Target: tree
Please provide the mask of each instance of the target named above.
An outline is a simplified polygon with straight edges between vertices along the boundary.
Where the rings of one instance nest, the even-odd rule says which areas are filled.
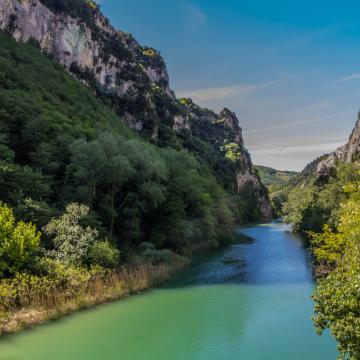
[[[110,186],[110,209],[111,213],[110,228],[110,233],[112,236],[114,229],[114,220],[117,213],[115,209],[115,196],[123,184],[132,176],[135,171],[126,156],[124,149],[124,143],[125,139],[121,136],[112,134],[108,132],[104,132],[99,138],[99,142],[105,155],[104,174],[104,182]]]
[[[38,251],[40,242],[40,234],[32,223],[25,223],[21,221],[16,223],[12,210],[4,204],[0,203],[0,277],[8,276],[24,270],[28,269],[32,262],[37,251]]]
[[[337,339],[342,359],[356,360],[360,358],[360,291],[360,182],[356,182],[344,188],[350,195],[350,199],[343,203],[341,213],[338,230],[336,234],[329,232],[327,228],[319,237],[322,240],[316,254],[320,261],[324,258],[336,263],[335,269],[327,276],[319,281],[313,297],[316,303],[314,320],[318,333],[321,334],[326,328],[330,329],[333,336]]]
[[[166,182],[168,178],[168,169],[164,160],[156,150],[151,146],[136,140],[127,140],[124,145],[124,153],[134,170],[133,175],[125,188],[126,196],[122,203],[123,227],[128,244],[132,237],[140,238],[142,231],[146,234],[154,212],[158,207],[164,203],[167,193]]]
[[[336,232],[327,224],[325,224],[322,233],[315,233],[311,232],[309,233],[313,252],[318,263],[316,267],[317,272],[320,276],[327,273],[336,267],[337,263],[341,258],[343,254],[346,243],[344,237],[340,234]]]
[[[96,193],[97,186],[101,181],[104,176],[104,172],[106,160],[106,156],[100,143],[96,141],[87,142],[86,140],[77,140],[69,147],[72,154],[71,162],[67,169],[68,173],[74,180],[77,186],[80,197],[85,200],[89,207],[92,208]]]
[[[320,184],[319,179],[312,178],[306,184],[302,183],[293,188],[288,195],[288,199],[283,208],[283,212],[285,216],[285,221],[291,224],[294,231],[301,232],[305,232],[309,230],[319,232],[326,223],[331,229],[335,229],[339,222],[341,210],[340,204],[348,199],[348,195],[343,191],[343,187],[347,184],[351,182],[357,181],[360,177],[357,164],[352,163],[350,164],[340,164],[337,168],[332,170],[330,178]]]
[[[35,200],[39,200],[46,199],[50,192],[48,184],[44,176],[40,172],[35,170],[29,166],[22,166],[15,164],[0,161],[0,199],[13,207],[20,200],[25,197],[30,197]]]
[[[49,224],[45,226],[44,230],[47,235],[53,237],[54,249],[50,255],[56,259],[67,265],[81,266],[86,265],[89,259],[89,251],[94,243],[99,240],[99,234],[97,230],[82,224],[82,220],[83,222],[89,214],[89,207],[75,203],[72,203],[67,206],[64,214],[58,218],[51,220]]]
[[[318,211],[317,198],[318,190],[315,185],[304,185],[295,188],[289,193],[288,200],[284,205],[283,210],[285,215],[284,220],[292,225],[292,230],[296,232],[304,232],[310,230],[320,230],[323,224],[320,211]]]

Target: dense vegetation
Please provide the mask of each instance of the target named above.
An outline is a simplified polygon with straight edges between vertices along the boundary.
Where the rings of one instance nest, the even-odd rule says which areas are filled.
[[[297,232],[317,231],[321,231],[324,225],[328,223],[331,228],[335,229],[339,222],[339,212],[341,209],[340,204],[347,199],[348,195],[343,192],[343,187],[352,181],[356,181],[359,176],[357,172],[358,166],[353,163],[351,164],[340,164],[333,172],[326,182],[321,182],[314,176],[298,182],[293,186],[288,187],[287,192],[287,200],[283,207],[285,221],[291,224],[293,230]]]
[[[102,232],[114,237],[123,244],[139,244],[145,239],[150,239],[159,247],[169,247],[177,251],[185,251],[193,239],[209,239],[215,243],[221,238],[228,236],[228,231],[222,226],[224,213],[230,212],[230,199],[220,187],[205,165],[196,159],[185,149],[161,149],[142,140],[125,127],[114,113],[93,96],[90,90],[72,79],[62,68],[46,58],[36,49],[29,45],[21,45],[1,34],[0,72],[1,134],[0,199],[13,208],[16,215],[23,220],[32,221],[41,228],[55,215],[59,215],[68,203],[77,202],[87,205],[91,210],[92,221]]]
[[[322,273],[323,277],[319,280],[314,296],[316,304],[314,322],[319,333],[328,328],[338,341],[341,359],[355,360],[360,358],[360,325],[359,321],[360,309],[360,295],[359,291],[360,283],[360,190],[360,174],[357,172],[357,180],[347,184],[343,189],[346,200],[342,201],[341,206],[336,212],[337,225],[334,230],[327,224],[321,234],[311,234],[316,259],[324,271]]]
[[[268,167],[262,166],[255,166],[255,167],[262,182],[268,189],[270,197],[271,202],[276,215],[279,216],[283,215],[283,204],[287,201],[288,197],[288,193],[290,188],[292,184],[299,176],[298,172],[290,171],[281,171],[273,169]]]
[[[64,69],[45,56],[34,45],[17,43],[4,33],[0,33],[0,277],[0,292],[4,301],[1,305],[0,314],[5,317],[16,308],[22,308],[22,288],[35,299],[40,299],[44,291],[54,289],[61,295],[61,289],[71,289],[73,283],[87,276],[88,282],[102,274],[101,269],[116,269],[125,264],[146,264],[153,266],[164,264],[179,264],[180,256],[190,255],[193,242],[208,242],[215,246],[232,237],[233,222],[246,213],[245,201],[231,191],[227,192],[225,184],[228,178],[223,171],[214,176],[216,164],[207,157],[208,144],[196,137],[188,143],[187,148],[169,131],[158,146],[150,144],[128,129],[113,110],[93,95],[92,91],[72,78]]]
[[[359,323],[360,305],[359,287],[360,269],[360,191],[360,168],[358,163],[340,164],[330,172],[326,178],[318,176],[312,169],[316,164],[316,160],[284,190],[287,196],[283,209],[285,220],[291,224],[293,231],[304,233],[308,236],[311,248],[315,258],[314,268],[318,283],[314,293],[315,307],[314,323],[320,335],[325,329],[329,329],[338,342],[341,359],[355,360],[360,358],[360,327]]]
[[[231,135],[224,123],[210,121],[217,116],[213,111],[201,108],[192,103],[191,99],[177,99],[173,96],[169,96],[168,79],[166,73],[166,66],[163,59],[157,50],[140,45],[131,35],[115,29],[108,31],[103,30],[109,25],[108,20],[99,12],[99,7],[90,0],[41,0],[52,12],[73,17],[79,20],[80,24],[85,25],[90,29],[93,40],[97,42],[101,50],[94,69],[84,68],[74,62],[70,67],[70,71],[79,79],[86,82],[94,91],[99,98],[133,126],[139,126],[143,137],[164,148],[188,149],[196,159],[208,169],[222,188],[232,193],[237,191],[235,177],[244,164],[240,164],[240,154],[232,149],[224,150],[224,146],[238,145],[234,143],[224,143]],[[254,190],[249,188],[243,195],[243,201],[241,205],[243,216],[253,217],[258,215],[256,211],[257,205],[253,196]],[[96,76],[106,63],[110,65],[116,62],[116,75],[107,74],[105,83],[100,84]],[[174,130],[174,117],[182,118],[187,125]],[[149,68],[160,75],[154,84],[147,74]],[[130,87],[127,92],[119,96],[122,86]],[[226,153],[232,154],[236,159],[229,157]],[[104,27],[98,26],[100,21]]]
[[[272,168],[263,166],[256,166],[256,168],[262,181],[262,183],[270,188],[270,191],[277,190],[283,186],[287,185],[291,179],[297,175],[299,173],[292,171],[284,171],[276,170]]]

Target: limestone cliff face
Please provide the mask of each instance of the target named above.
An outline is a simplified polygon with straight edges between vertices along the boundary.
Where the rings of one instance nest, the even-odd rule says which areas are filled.
[[[115,29],[101,13],[99,8],[93,1],[85,0],[81,3],[83,7],[78,13],[70,1],[40,0],[0,0],[0,28],[6,31],[19,41],[31,41],[39,45],[41,49],[52,56],[58,62],[63,65],[76,77],[94,89],[97,95],[109,101],[124,121],[133,128],[142,132],[156,143],[166,127],[174,132],[186,142],[186,138],[197,136],[210,144],[220,157],[232,164],[233,180],[238,193],[251,191],[260,213],[264,217],[272,217],[272,210],[266,189],[261,183],[253,166],[249,155],[244,145],[241,128],[235,114],[225,108],[219,115],[208,109],[202,109],[187,99],[177,100],[169,85],[169,79],[165,63],[159,52],[154,49],[141,46],[131,35]]]
[[[159,53],[154,49],[143,47],[129,34],[116,30],[101,13],[98,7],[91,7],[91,3],[83,5],[89,7],[88,11],[91,16],[91,22],[61,11],[57,12],[51,10],[38,0],[0,0],[0,28],[8,31],[15,39],[23,41],[36,41],[44,51],[50,54],[60,63],[87,83],[95,82],[100,87],[102,92],[120,98],[132,97],[135,102],[148,98],[149,108],[146,112],[151,112],[153,106],[151,97],[152,93],[158,90],[163,92],[169,97],[174,99],[174,95],[169,86],[169,79],[165,64]],[[146,115],[134,117],[131,111],[124,110],[121,114],[131,127],[139,129],[144,128]],[[156,124],[151,127],[151,136],[156,137],[157,129]]]
[[[317,165],[316,172],[318,176],[325,176],[329,174],[330,170],[334,167],[339,163],[349,163],[357,161],[360,159],[360,112],[358,113],[358,119],[351,135],[348,142],[343,146],[339,148],[334,152],[324,158],[321,159]]]
[[[129,70],[138,66],[138,71],[143,73],[151,83],[160,87],[170,96],[174,96],[169,86],[169,80],[165,65],[157,51],[142,47],[131,35],[117,30],[110,25],[108,21],[101,13],[97,7],[92,10],[93,19],[91,26],[80,19],[63,13],[57,14],[51,11],[38,0],[0,0],[0,28],[9,30],[17,40],[27,41],[31,39],[38,41],[42,49],[53,55],[57,61],[69,68],[75,63],[84,69],[89,69],[94,75],[97,81],[107,89],[115,89],[122,93],[129,92],[132,87],[136,87],[136,81],[122,81],[118,78],[125,69]]]
[[[258,209],[261,215],[266,218],[270,218],[274,215],[271,207],[267,190],[262,184],[256,171],[253,165],[249,154],[244,144],[241,127],[235,113],[225,108],[218,115],[211,110],[202,108],[193,103],[190,99],[182,99],[188,110],[192,133],[199,136],[203,139],[210,143],[224,156],[226,160],[232,162],[232,167],[236,181],[236,191],[240,194],[251,192],[257,204]]]

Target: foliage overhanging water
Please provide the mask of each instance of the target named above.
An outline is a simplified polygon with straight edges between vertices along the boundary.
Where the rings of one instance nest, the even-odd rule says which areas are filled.
[[[236,359],[257,360],[335,360],[337,356],[335,341],[328,336],[318,337],[315,333],[311,320],[313,305],[310,297],[313,287],[310,261],[301,238],[289,232],[287,226],[281,223],[275,222],[239,228],[240,232],[248,237],[238,244],[220,250],[199,255],[192,267],[180,274],[172,281],[161,288],[152,290],[142,295],[96,308],[16,335],[5,337],[0,343],[0,360],[97,360],[110,359],[133,360],[232,360]]]

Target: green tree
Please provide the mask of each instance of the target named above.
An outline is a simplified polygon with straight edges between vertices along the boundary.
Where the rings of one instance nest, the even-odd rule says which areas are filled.
[[[72,265],[79,266],[86,265],[89,259],[89,252],[91,248],[99,239],[99,234],[97,230],[88,226],[83,225],[83,222],[89,214],[89,207],[75,203],[72,203],[67,206],[64,214],[58,218],[53,219],[44,228],[46,235],[53,237],[54,249],[49,255],[67,265]]]
[[[39,249],[40,239],[40,234],[32,223],[25,223],[21,221],[16,223],[12,210],[4,204],[0,203],[0,277],[13,275],[17,272],[28,269],[34,259],[34,256]]]
[[[41,173],[41,172],[34,169],[29,166],[22,166],[15,164],[0,161],[0,199],[12,206],[16,206],[17,202],[26,197],[29,197],[35,200],[40,201],[48,198],[50,191],[47,180]]]
[[[166,183],[168,178],[168,169],[164,160],[154,148],[147,144],[134,140],[125,141],[124,147],[124,151],[131,166],[135,171],[124,189],[126,195],[124,199],[121,203],[122,209],[123,223],[123,227],[125,234],[125,238],[129,244],[132,238],[137,239],[143,234],[147,234],[153,215],[158,207],[164,203],[167,193]]]
[[[348,194],[344,193],[343,188],[346,184],[358,180],[360,176],[357,170],[357,164],[354,163],[350,164],[339,164],[338,168],[333,170],[329,179],[324,183],[320,184],[318,179],[309,179],[307,183],[301,183],[296,186],[289,192],[287,200],[282,208],[285,216],[285,220],[292,225],[294,231],[305,232],[309,230],[314,231],[320,231],[326,222],[333,230],[337,227],[340,216],[341,210],[340,204],[348,199]]]
[[[296,232],[304,232],[310,230],[320,230],[323,223],[322,221],[321,214],[318,209],[317,200],[318,193],[319,191],[315,185],[305,185],[296,187],[288,194],[288,201],[283,205],[284,220],[292,225],[292,230]]]
[[[80,196],[84,200],[85,200],[89,207],[92,208],[96,193],[98,184],[99,184],[104,176],[104,172],[106,163],[106,157],[103,149],[101,145],[97,140],[89,142],[82,140],[77,140],[71,145],[70,150],[72,154],[71,162],[67,169],[69,175],[73,178]]]
[[[326,327],[331,330],[332,335],[337,339],[342,359],[356,360],[360,358],[360,324],[359,320],[360,312],[360,218],[360,181],[346,187],[346,191],[350,194],[350,199],[343,203],[341,213],[338,230],[336,234],[326,228],[322,234],[316,237],[321,240],[315,253],[319,261],[325,260],[333,264],[336,263],[335,269],[328,275],[319,281],[314,295],[315,305],[315,311],[314,322],[320,335]]]
[[[116,135],[106,132],[99,137],[99,141],[105,155],[104,172],[104,182],[110,186],[110,210],[111,214],[110,227],[110,234],[113,234],[114,228],[114,221],[117,214],[115,207],[115,198],[121,187],[133,175],[135,171],[126,156],[126,152],[124,148],[124,142],[125,140],[122,136]]]

